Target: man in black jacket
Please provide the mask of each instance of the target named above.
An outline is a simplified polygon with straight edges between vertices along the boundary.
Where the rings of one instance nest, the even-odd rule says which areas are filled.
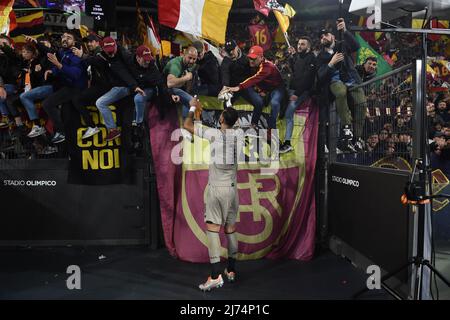
[[[289,60],[290,66],[293,71],[293,79],[291,80],[289,94],[289,103],[285,113],[286,125],[285,141],[280,147],[279,153],[285,153],[293,150],[290,141],[292,136],[294,121],[293,121],[295,110],[305,101],[310,97],[313,89],[316,75],[316,57],[311,51],[311,38],[304,36],[299,38],[297,48],[297,52],[290,57]],[[295,52],[295,48],[289,48],[290,53]]]
[[[6,36],[0,35],[0,74],[3,78],[3,82],[2,86],[4,94],[0,95],[0,111],[1,115],[0,124],[0,128],[5,127],[9,125],[9,115],[13,116],[17,121],[20,121],[20,117],[18,111],[11,103],[7,103],[8,96],[9,97],[16,94],[18,90],[17,85],[17,80],[21,74],[19,58],[16,55],[11,45],[10,39]]]
[[[148,104],[154,97],[165,90],[163,87],[163,79],[161,74],[152,55],[150,48],[144,45],[140,45],[136,50],[136,53],[133,59],[131,71],[138,83],[138,86],[144,91],[145,95],[138,93],[134,96],[135,111],[134,115],[134,119],[132,123],[132,143],[136,151],[141,150],[143,141],[144,131],[144,126],[143,126],[145,111]]]
[[[330,92],[335,99],[337,111],[342,125],[341,139],[338,147],[344,151],[350,151],[354,152],[362,148],[364,140],[362,140],[362,132],[366,110],[366,100],[365,95],[362,89],[352,90],[348,90],[353,86],[357,85],[361,83],[361,79],[357,71],[354,66],[351,55],[359,49],[359,44],[351,33],[346,30],[344,19],[340,18],[337,22],[337,30],[343,34],[343,41],[336,41],[335,36],[327,30],[320,31],[320,40],[322,49],[317,58],[318,62],[318,85],[322,90],[321,97],[328,97],[325,102],[328,106],[330,102]],[[352,100],[353,117],[348,104],[347,97],[348,92]],[[352,127],[352,121],[354,121],[354,133]]]
[[[223,89],[226,87],[233,87],[237,86],[252,75],[252,70],[251,70],[247,56],[243,54],[241,50],[237,44],[235,40],[230,40],[225,43],[225,49],[226,55],[223,60],[221,66],[221,74]]]
[[[82,50],[77,48],[73,48],[74,54],[82,59],[87,69],[89,78],[89,87],[80,94],[75,96],[72,100],[73,105],[79,112],[82,117],[87,128],[82,137],[82,139],[86,139],[100,132],[100,130],[95,124],[87,108],[95,103],[97,99],[102,96],[112,88],[107,72],[108,67],[106,55],[102,56],[102,49],[100,45],[100,39],[94,34],[90,34],[84,39],[88,44],[89,54],[83,54]]]
[[[369,81],[370,80],[376,77],[377,71],[377,58],[374,56],[371,56],[367,57],[362,65],[357,65],[356,68],[363,82]]]
[[[156,65],[150,49],[144,45],[137,48],[135,57],[134,57],[132,65],[132,73],[137,81],[139,87],[142,88],[145,94],[137,93],[134,98],[135,110],[134,124],[138,126],[142,124],[144,116],[144,111],[147,104],[157,92],[157,86],[161,85],[162,81],[162,77]]]
[[[103,117],[108,133],[105,141],[111,141],[120,136],[121,132],[117,125],[109,106],[134,92],[139,93],[145,96],[145,92],[139,87],[137,82],[131,72],[131,55],[123,48],[118,46],[115,40],[111,37],[107,37],[102,40],[101,45],[106,58],[109,72],[107,74],[111,83],[112,87],[108,92],[103,95],[96,101],[96,105]]]
[[[197,50],[198,56],[197,63],[198,67],[197,72],[198,79],[194,90],[197,95],[217,96],[221,88],[220,73],[220,67],[219,63],[217,59],[211,51],[205,52],[204,43],[197,41],[192,44]]]

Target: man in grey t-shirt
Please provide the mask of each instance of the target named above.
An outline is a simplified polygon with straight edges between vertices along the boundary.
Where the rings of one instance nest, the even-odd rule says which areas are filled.
[[[208,128],[206,129],[193,121],[196,108],[200,108],[198,100],[191,102],[191,109],[184,123],[184,128],[191,133],[203,138],[208,139],[211,143],[211,158],[209,166],[209,176],[207,190],[205,217],[207,228],[206,232],[208,241],[208,249],[211,267],[211,273],[206,282],[199,285],[199,288],[204,291],[208,291],[212,289],[223,285],[223,281],[220,269],[220,250],[221,246],[219,234],[221,226],[224,226],[224,230],[228,241],[228,265],[224,272],[227,279],[230,282],[234,281],[236,276],[235,265],[238,244],[235,232],[235,224],[239,205],[239,201],[237,187],[237,137],[236,132],[233,127],[238,118],[238,114],[236,110],[232,108],[226,108],[221,115],[219,121],[221,129]]]

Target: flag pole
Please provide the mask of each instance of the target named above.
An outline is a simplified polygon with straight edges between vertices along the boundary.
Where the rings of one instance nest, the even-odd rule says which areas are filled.
[[[287,32],[283,32],[283,34],[285,38],[286,42],[289,48],[290,47],[291,47],[288,36]]]

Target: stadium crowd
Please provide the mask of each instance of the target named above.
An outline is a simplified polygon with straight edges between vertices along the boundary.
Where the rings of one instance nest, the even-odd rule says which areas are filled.
[[[127,125],[132,127],[137,149],[142,148],[142,134],[145,110],[151,100],[159,99],[159,104],[162,109],[181,104],[183,117],[187,114],[194,95],[216,96],[224,92],[234,93],[233,101],[240,96],[254,106],[251,125],[257,130],[263,107],[268,104],[272,106],[268,123],[269,129],[276,129],[278,118],[285,117],[287,131],[281,134],[285,139],[280,146],[280,153],[290,152],[294,113],[307,99],[322,97],[320,107],[328,107],[334,100],[338,116],[338,153],[362,155],[367,163],[372,163],[385,156],[400,156],[410,161],[412,144],[412,117],[414,113],[409,69],[376,82],[370,82],[377,74],[377,56],[369,57],[360,65],[354,66],[354,54],[360,48],[353,34],[347,30],[346,22],[342,19],[336,23],[336,32],[332,32],[330,23],[319,29],[300,23],[293,25],[290,31],[291,47],[274,41],[271,49],[265,51],[248,40],[248,30],[237,25],[229,28],[225,45],[219,48],[220,56],[216,55],[198,40],[184,47],[181,55],[162,58],[152,56],[151,50],[134,39],[129,47],[110,37],[101,38],[93,32],[83,39],[77,31],[66,30],[56,42],[46,36],[35,39],[27,36],[27,43],[18,50],[5,35],[0,37],[0,154],[4,157],[26,157],[55,153],[65,140],[65,125],[61,115],[61,108],[73,107],[79,112],[85,126],[82,139],[87,139],[101,132],[92,119],[88,106],[96,106],[102,117],[108,133],[103,137],[107,142],[117,138],[122,134],[108,106],[130,96],[135,104],[133,121]],[[449,91],[429,91],[427,104],[430,141],[433,153],[443,157],[448,156],[450,132]],[[382,55],[392,58],[393,69],[411,62],[415,54],[411,37],[396,36],[391,38],[384,36],[371,45]],[[444,40],[434,55],[443,55],[446,44]],[[7,152],[29,149],[33,152]],[[166,39],[176,37],[173,31]],[[252,23],[264,23],[257,19]]]

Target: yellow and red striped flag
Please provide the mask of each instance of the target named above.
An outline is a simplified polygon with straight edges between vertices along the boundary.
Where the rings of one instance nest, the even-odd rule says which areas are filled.
[[[32,36],[32,37],[36,38],[44,34],[44,24],[43,26],[44,19],[44,15],[42,10],[40,11],[33,11],[33,13],[23,12],[18,12],[16,21],[17,23],[17,27],[9,33],[12,39],[13,39],[15,43],[26,43],[24,35]]]
[[[158,0],[158,12],[159,22],[163,25],[203,38],[209,39],[216,43],[221,44],[225,43],[225,36],[229,12],[233,2],[232,0],[193,0],[189,1],[175,0]]]

